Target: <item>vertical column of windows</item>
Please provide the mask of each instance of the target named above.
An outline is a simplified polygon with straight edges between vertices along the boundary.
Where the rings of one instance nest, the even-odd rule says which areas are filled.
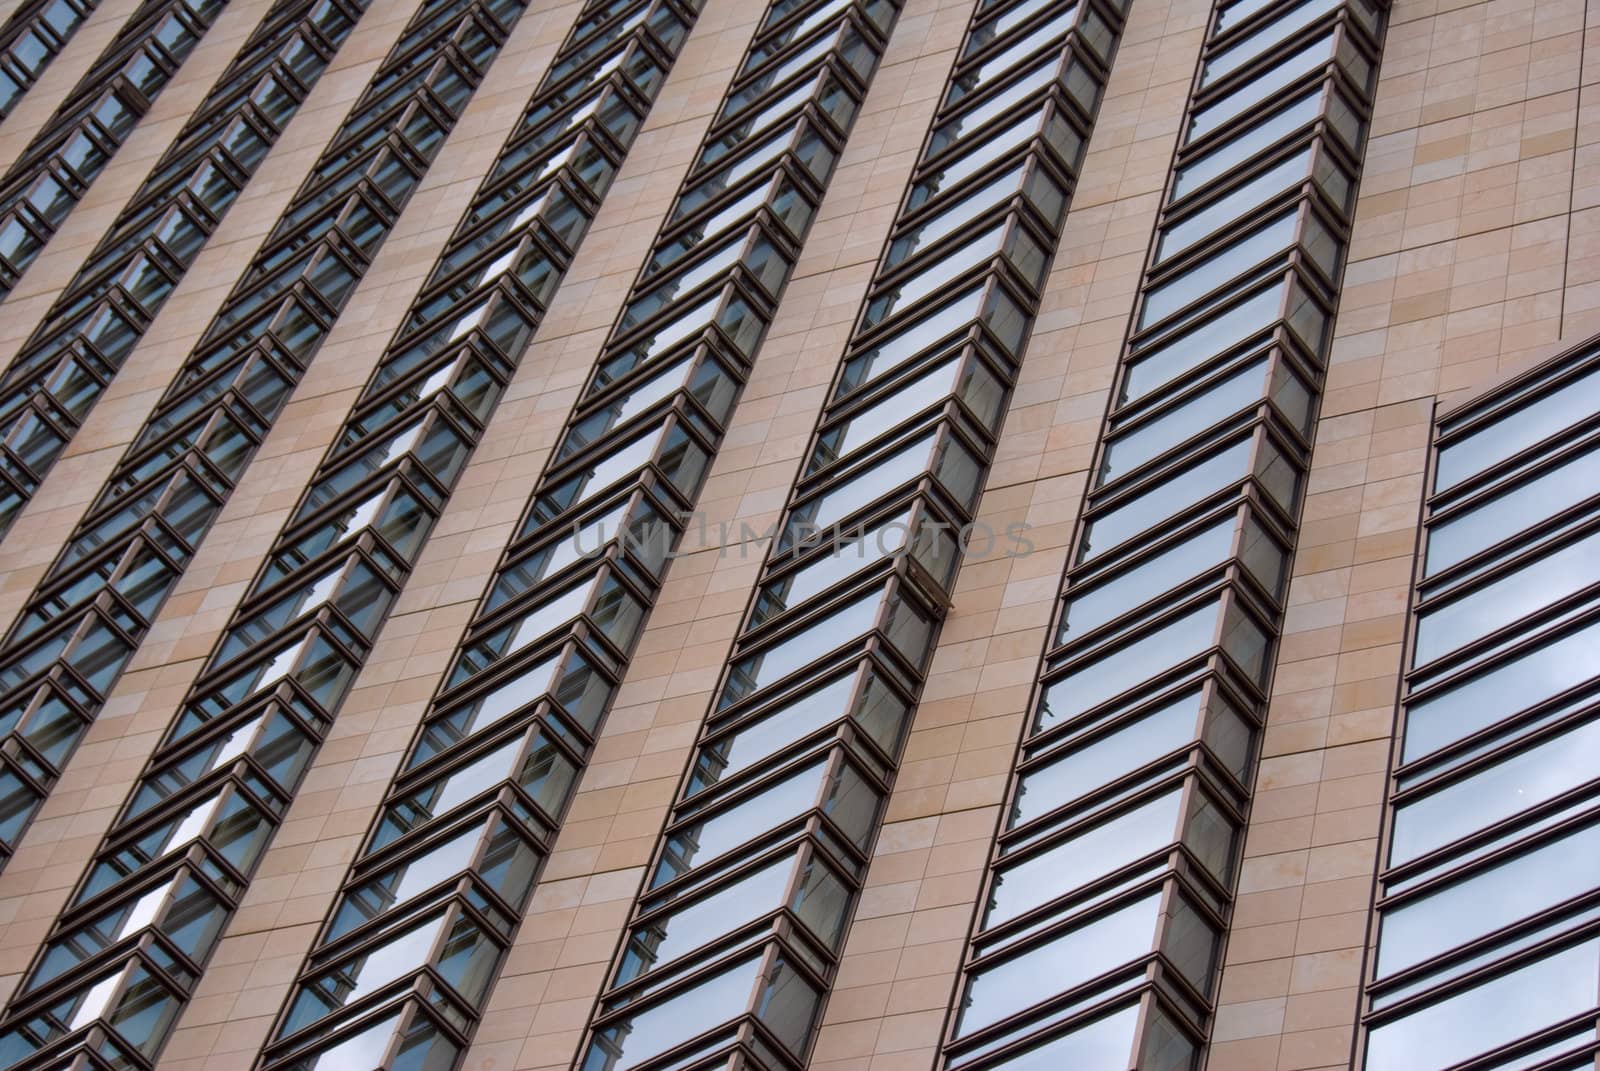
[[[1124,12],[1110,4],[983,1],[976,9],[791,496],[594,1020],[581,1071],[628,1071],[685,1066],[737,1043],[745,1066],[787,1071],[802,1068],[838,959],[962,553],[957,533],[971,523],[1121,30]]]
[[[117,466],[1,644],[0,650],[0,846],[8,854],[45,797],[280,412],[517,19],[524,0],[427,0],[413,18]],[[151,219],[163,237],[188,232],[193,245],[202,235],[181,230],[194,184],[209,184],[219,173],[214,147],[197,161],[186,155],[171,168],[187,176],[179,204],[151,203],[132,217],[128,239],[138,239]],[[94,317],[120,305],[120,286],[101,293],[92,285],[78,301]],[[239,133],[232,145],[243,145],[252,115],[217,112],[211,120]],[[610,22],[585,38],[584,46],[598,49],[614,44]],[[131,272],[159,264],[140,245]],[[57,368],[81,369],[82,350],[57,359]],[[332,0],[318,0],[313,10],[333,14]],[[272,64],[279,53],[263,52],[257,61]]]
[[[1210,1027],[1220,947],[1227,929],[1260,726],[1265,706],[1360,162],[1385,14],[1366,0],[1307,0],[1289,5],[1236,0],[1214,10],[1077,531],[946,1037],[942,1067],[964,1069],[1086,1065],[1158,1071],[1194,1068]]]
[[[1392,778],[1377,913],[1376,949],[1365,979],[1363,1066],[1372,1071],[1516,1067],[1568,1071],[1593,1068],[1600,1045],[1600,685],[1593,655],[1600,632],[1600,425],[1594,401],[1600,388],[1600,357],[1592,341],[1456,411],[1437,423],[1404,682],[1403,719]]]
[[[0,536],[10,527],[197,256],[365,10],[366,0],[278,0],[89,256],[84,267],[64,289],[0,381]]]
[[[153,1059],[200,972],[469,455],[698,14],[677,0],[595,0],[584,10],[477,193],[236,615],[0,1025],[0,1066],[35,1066],[92,1049],[107,1035]],[[290,1065],[336,1071],[388,1058],[403,1068],[453,1060],[476,989],[454,977],[455,989],[430,1003],[340,1036],[319,1058]],[[176,576],[137,567],[162,547],[171,514],[160,511],[113,551],[108,577],[143,577],[138,588],[157,604]],[[421,11],[393,53],[403,70],[434,71],[438,56],[418,56],[418,40],[456,41],[470,7],[441,4]],[[208,406],[263,375],[260,352],[235,366],[204,400]],[[213,456],[188,445],[159,454],[184,479],[211,464]],[[162,1012],[124,1026],[121,1008],[150,1006],[157,991]],[[352,136],[339,135],[333,145],[342,175]],[[349,220],[348,203],[319,196],[323,209]],[[374,84],[405,86],[386,62]],[[412,107],[390,98],[381,114],[412,115]],[[210,374],[191,378],[178,399],[212,381]],[[156,970],[160,989],[139,991],[142,980]],[[127,594],[113,579],[100,598]]]
[[[381,1044],[422,1018],[465,1043],[506,952],[662,578],[667,558],[682,529],[886,43],[897,9],[885,0],[779,0],[767,10],[494,577],[281,1015],[260,1066],[267,1070],[340,1067],[346,1045]]]
[[[0,29],[0,121],[7,116],[18,101],[36,81],[98,5],[98,0],[27,0]]]
[[[224,8],[228,0],[145,0],[0,180],[0,299],[7,295],[167,85]]]

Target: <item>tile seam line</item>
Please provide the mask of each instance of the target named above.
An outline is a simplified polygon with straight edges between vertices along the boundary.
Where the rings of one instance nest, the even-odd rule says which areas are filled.
[[[1580,40],[1577,97],[1574,108],[1572,157],[1569,183],[1562,279],[1561,296],[1558,314],[1558,342],[1566,339],[1565,322],[1565,306],[1569,283],[1572,254],[1572,225],[1575,208],[1577,162],[1583,105],[1584,74],[1587,54],[1590,0],[1584,0],[1583,16],[1579,31]]]

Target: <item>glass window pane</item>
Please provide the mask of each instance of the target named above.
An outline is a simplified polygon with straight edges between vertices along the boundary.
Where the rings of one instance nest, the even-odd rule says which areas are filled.
[[[1540,645],[1408,707],[1402,761],[1410,762],[1483,729],[1591,678],[1595,672],[1593,654],[1600,639],[1600,623],[1593,624]]]
[[[1226,561],[1231,551],[1236,522],[1232,516],[1186,537],[1131,569],[1092,586],[1069,590],[1056,642],[1061,643],[1085,635],[1115,618],[1174,588],[1178,583]]]
[[[636,1011],[630,1016],[598,1033],[582,1065],[583,1071],[625,1071],[646,1060],[670,1049],[748,1010],[759,973],[760,958],[754,957],[738,963],[655,1005]]]
[[[1110,441],[1103,454],[1099,482],[1103,484],[1123,475],[1223,419],[1261,400],[1266,390],[1265,375],[1268,365],[1265,359],[1248,364],[1182,405]]]
[[[1479,588],[1419,615],[1414,665],[1421,666],[1447,652],[1530,615],[1600,579],[1600,533],[1595,533],[1527,562]]]
[[[1378,946],[1378,975],[1384,977],[1600,886],[1600,825],[1590,825],[1457,881],[1433,893],[1384,912],[1381,937]]]
[[[1197,212],[1163,231],[1157,247],[1157,264],[1201,241],[1209,237],[1225,225],[1303,180],[1309,173],[1311,150],[1307,148],[1289,157]]]
[[[824,654],[855,638],[863,635],[874,626],[884,600],[884,591],[876,590],[817,620],[801,631],[767,648],[733,663],[719,705],[725,707],[752,693],[770,685]]]
[[[1269,51],[1299,30],[1309,25],[1323,15],[1343,3],[1343,0],[1308,0],[1296,7],[1289,8],[1284,14],[1252,32],[1246,37],[1212,56],[1204,65],[1199,87],[1204,88]]]
[[[342,899],[329,932],[329,939],[335,938],[401,904],[465,869],[483,834],[483,827],[479,823],[421,854],[409,858],[351,891]]]
[[[786,855],[697,900],[632,931],[627,941],[616,985],[664,965],[781,906],[796,861],[792,855]]]
[[[785,550],[812,537],[866,506],[883,498],[885,494],[927,471],[936,439],[933,434],[927,434],[866,467],[853,476],[796,507],[781,537],[779,549]]]
[[[1186,507],[1248,476],[1252,439],[1242,439],[1196,462],[1191,462],[1167,476],[1155,485],[1094,518],[1085,528],[1080,555],[1083,560],[1091,559],[1167,519],[1179,514]]]
[[[1291,131],[1315,119],[1320,113],[1321,93],[1313,93],[1298,100],[1267,119],[1251,125],[1206,154],[1179,168],[1174,175],[1172,196],[1174,200],[1192,193],[1216,179],[1232,174],[1234,169],[1256,153],[1277,142]]]
[[[1013,827],[1033,820],[1194,741],[1199,715],[1199,692],[1190,692],[1083,746],[1072,749],[1046,765],[1035,767],[1020,778],[1009,826]]]
[[[1120,647],[1115,648],[1046,686],[1035,722],[1036,731],[1076,716],[1138,685],[1159,673],[1211,647],[1215,641],[1221,602],[1211,602],[1187,613]]]
[[[1212,290],[1222,281],[1236,276],[1246,269],[1265,259],[1272,252],[1287,248],[1294,239],[1297,215],[1292,211],[1269,221],[1147,292],[1141,308],[1138,326],[1142,330],[1170,316]]]
[[[776,710],[702,750],[686,794],[691,795],[728,778],[842,715],[857,678],[853,672],[839,677],[819,688],[784,701]]]
[[[846,421],[829,429],[820,437],[807,469],[807,476],[848,457],[874,438],[886,432],[897,424],[948,396],[954,391],[961,364],[958,351],[949,359],[898,387],[891,393]]]
[[[460,803],[508,779],[522,744],[521,740],[513,740],[476,759],[464,767],[448,772],[389,807],[374,838],[373,848],[379,847],[436,816],[445,813]]]
[[[835,397],[840,397],[896,368],[977,317],[981,309],[983,289],[976,287],[958,296],[928,315],[891,333],[868,350],[848,360]]]
[[[894,313],[908,308],[929,295],[944,290],[952,280],[989,259],[1000,252],[1007,229],[1004,222],[938,258],[936,262],[924,266],[922,270],[904,279],[892,289],[879,295],[870,302],[862,322],[862,331],[881,323]]]
[[[420,967],[427,961],[436,940],[442,931],[445,915],[439,914],[372,947],[301,985],[279,1037],[287,1036]]]
[[[958,142],[1055,80],[1060,61],[1059,57],[1050,56],[1012,81],[1009,85],[978,103],[967,111],[935,128],[926,155],[931,157]]]
[[[1399,865],[1465,835],[1533,807],[1589,780],[1594,774],[1593,756],[1600,753],[1600,720],[1565,731],[1533,747],[1499,761],[1440,790],[1396,807],[1391,848],[1391,865]]]
[[[1119,402],[1125,404],[1145,397],[1277,322],[1284,299],[1284,283],[1280,283],[1259,291],[1212,319],[1200,320],[1202,316],[1231,296],[1227,295],[1193,317],[1195,324],[1164,333],[1155,344],[1142,343],[1135,349],[1144,351],[1128,365]]]
[[[918,251],[926,248],[1014,195],[1020,187],[1025,168],[1020,165],[1009,170],[918,225],[901,233],[892,244],[885,262],[886,267],[893,267],[905,261]]]
[[[816,805],[820,797],[827,763],[817,762],[791,774],[741,802],[685,827],[668,839],[651,884],[652,888],[717,858],[761,832],[789,820]]]
[[[1490,1050],[1591,1008],[1600,1000],[1600,942],[1592,940],[1482,982],[1451,997],[1371,1030],[1368,1043],[1366,1071],[1413,1071],[1417,1068],[1449,1066]]]
[[[1195,113],[1190,122],[1187,141],[1192,142],[1240,115],[1273,99],[1289,84],[1332,58],[1334,53],[1335,36],[1330,33],[1294,53],[1266,72],[1242,85],[1226,96]]]
[[[1182,791],[1174,790],[1141,804],[1012,865],[997,870],[982,928],[993,928],[1105,874],[1114,871],[1176,841]]]
[[[947,107],[973,93],[979,92],[1047,43],[1064,35],[1076,18],[1075,6],[1067,5],[1057,14],[982,61],[972,65],[951,81],[944,104]]]
[[[1139,1007],[1135,1004],[1088,1023],[1082,1024],[1035,1047],[1009,1057],[991,1066],[998,1071],[1059,1071],[1066,1068],[1125,1068],[1131,1060],[1134,1035],[1139,1016]]]
[[[1035,114],[1028,114],[982,141],[962,148],[960,152],[951,156],[938,169],[926,172],[923,178],[912,190],[908,204],[909,208],[918,208],[942,192],[952,188],[986,166],[1000,159],[1023,143],[1039,129],[1039,117]]]
[[[752,626],[761,624],[792,608],[797,607],[848,577],[866,569],[884,558],[897,555],[904,547],[908,532],[908,511],[874,527],[858,538],[845,539],[823,556],[775,581],[762,586],[752,613]]]
[[[1512,408],[1492,422],[1439,450],[1434,490],[1444,491],[1543,439],[1555,430],[1569,426],[1594,412],[1593,400],[1600,391],[1600,367],[1579,376],[1560,388],[1537,399]]]
[[[1430,527],[1427,544],[1427,569],[1430,575],[1455,564],[1505,539],[1536,522],[1556,514],[1600,492],[1600,445],[1583,451],[1566,461],[1499,493],[1470,510]]]
[[[1063,991],[1153,950],[1161,897],[1152,895],[1062,933],[1023,954],[973,974],[964,997],[957,1032],[962,1037],[1029,1007],[1051,993]],[[1040,979],[1049,979],[1048,988],[1042,991]]]

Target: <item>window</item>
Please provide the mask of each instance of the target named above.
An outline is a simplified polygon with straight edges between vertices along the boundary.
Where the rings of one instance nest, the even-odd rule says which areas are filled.
[[[226,0],[213,0],[192,6],[176,0],[151,0],[140,6],[22,153],[0,183],[0,295],[7,293],[102,170],[225,6]],[[25,63],[6,72],[12,87],[21,88],[12,70],[31,78],[43,66]],[[78,17],[64,20],[61,29],[74,28],[85,14],[63,4]],[[114,88],[124,79],[139,90],[134,96]],[[14,44],[4,58],[15,57]]]
[[[391,1015],[353,1034],[341,1037],[330,1044],[314,1045],[308,1053],[278,1066],[285,1071],[341,1071],[346,1068],[378,1064],[395,1037],[399,1035],[393,1067],[421,1071],[450,1066],[459,1055],[459,1050],[419,1007],[413,1006],[410,1010]],[[412,1022],[409,1027],[401,1026],[409,1016]]]
[[[1428,895],[1413,897],[1384,913],[1377,976],[1388,976],[1594,889],[1600,882],[1600,852],[1600,828],[1592,823],[1573,832],[1550,839],[1514,857],[1477,870],[1462,879]]]
[[[53,431],[31,436],[32,448],[13,447],[32,479],[24,494],[30,495],[97,399],[126,353],[146,328],[343,41],[352,29],[360,9],[342,2],[308,8],[296,19],[267,17],[208,94],[209,103],[188,122],[87,261],[30,338],[2,382],[7,397],[24,399],[31,390],[43,396],[1,420],[13,434],[49,415]],[[0,223],[0,247],[11,250],[0,270],[0,289],[9,290],[22,268],[40,249],[55,224],[32,215],[27,224],[16,218]],[[82,83],[102,86],[122,63],[140,62],[139,42],[158,20],[154,14],[170,4],[145,4],[128,25],[146,29],[119,37]],[[86,373],[65,344],[74,337],[87,341],[108,364],[103,374]],[[199,39],[185,25],[202,32],[221,4],[213,2],[192,13],[200,22],[179,23],[182,55]],[[39,136],[48,140],[54,127],[94,121],[69,103]],[[75,13],[61,25],[75,27],[87,10],[68,0],[55,0],[38,17],[51,18],[53,12]],[[0,502],[0,531],[9,526],[25,497]],[[200,196],[210,216],[196,215],[184,206],[185,191]],[[21,70],[0,61],[0,86]],[[284,77],[283,60],[272,55],[294,56],[294,77]]]
[[[1189,745],[1195,735],[1199,694],[1191,693],[1146,712],[1064,755],[1053,755],[1046,764],[1033,767],[1019,777],[1008,825],[1022,825],[1073,802],[1121,774],[1130,773]]]
[[[1373,1029],[1368,1040],[1366,1066],[1370,1071],[1384,1071],[1443,1065],[1498,1048],[1547,1024],[1560,1021],[1600,1003],[1600,942],[1589,941],[1486,980],[1409,1015]],[[1588,1030],[1585,1035],[1567,1042],[1587,1042]]]
[[[89,0],[36,0],[15,12],[7,21],[9,45],[0,56],[0,119],[4,118],[63,48],[97,5]]]
[[[959,1031],[966,1033],[985,1027],[1034,1003],[1038,995],[1038,978],[1050,978],[1052,986],[1067,989],[1151,950],[1155,936],[1159,900],[1151,896],[1104,915],[1037,947],[1027,953],[974,974],[961,1003]]]
[[[1365,1066],[1370,1071],[1446,1061],[1518,1066],[1589,1055],[1593,1018],[1600,1006],[1594,895],[1600,884],[1590,843],[1600,810],[1590,759],[1600,744],[1594,701],[1592,639],[1596,593],[1590,589],[1590,494],[1576,463],[1593,449],[1592,407],[1575,404],[1572,394],[1595,376],[1590,348],[1580,346],[1457,408],[1435,424],[1433,483],[1424,518],[1427,551],[1417,587],[1399,763],[1393,774],[1388,822],[1389,855],[1379,875],[1377,964],[1365,994]]]

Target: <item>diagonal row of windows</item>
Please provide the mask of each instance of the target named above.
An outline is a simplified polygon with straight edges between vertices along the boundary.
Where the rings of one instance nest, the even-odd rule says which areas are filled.
[[[246,461],[252,437],[226,435],[244,428],[257,436],[268,424],[285,394],[247,397],[206,397],[181,385],[174,392],[190,399],[184,431],[145,429],[0,644],[0,852],[6,857],[152,620],[213,515],[190,506],[181,521],[161,483],[186,464],[183,453],[201,439],[223,450],[200,450],[189,464],[190,478],[205,481],[214,496],[197,500],[215,507]],[[13,371],[43,353],[34,373],[77,401],[78,412],[101,382],[83,375],[93,344],[77,336],[85,322],[130,304],[152,316],[269,148],[272,140],[354,27],[359,13],[334,0],[284,0],[245,46],[205,104],[89,260],[96,268],[75,279]],[[12,415],[13,440],[35,451],[44,443],[64,447],[49,416],[58,395],[43,391],[21,400],[21,415]],[[258,106],[274,103],[274,124]]]
[[[1600,685],[1592,655],[1600,628],[1600,486],[1597,482],[1600,426],[1594,399],[1600,384],[1600,355],[1592,340],[1438,420],[1409,641],[1400,747],[1392,776],[1377,913],[1376,947],[1365,982],[1364,1066],[1372,1070],[1517,1067],[1563,1070],[1592,1067],[1600,1046],[1600,737]]]
[[[137,125],[227,4],[227,0],[144,0],[0,180],[0,299],[9,294],[29,266]]]
[[[98,0],[26,0],[0,28],[0,122],[5,118],[98,6]]]
[[[365,0],[278,0],[104,235],[77,275],[68,283],[0,381],[0,535],[11,526],[203,248],[365,10]]]
[[[945,1040],[943,1068],[1082,1066],[1167,1071],[1196,1067],[1211,1024],[1219,968],[1286,586],[1382,34],[1383,11],[1366,0],[1304,0],[1289,5],[1236,0],[1214,10],[1099,447]]]
[[[160,606],[185,569],[403,208],[522,9],[521,0],[433,0],[419,9],[100,491],[0,646],[0,725],[8,748],[0,753],[0,843],[9,854],[148,630]],[[135,220],[183,218],[180,207],[153,202]],[[182,171],[204,182],[217,172],[209,151]],[[306,12],[350,21],[330,0],[315,0]],[[247,120],[218,111],[212,119],[231,128]],[[262,62],[273,64],[283,47],[261,53]],[[139,264],[153,264],[141,247],[131,252]]]
[[[596,0],[582,12],[361,395],[39,957],[0,1029],[0,1060],[35,1052],[25,1067],[115,1042],[153,1061],[192,988],[416,557],[689,32],[696,12],[673,0]],[[420,9],[324,158],[333,162],[306,185],[322,212],[300,213],[300,197],[288,209],[301,243],[268,240],[263,259],[289,248],[300,266],[348,238],[352,207],[390,203],[394,186],[338,188],[339,175],[371,173],[374,152],[389,152],[438,102],[420,93],[460,62],[454,51],[490,18],[515,15],[439,0]],[[186,378],[156,417],[198,395],[206,406],[232,405],[282,340],[273,333],[229,358],[222,391],[209,390],[216,362]],[[164,527],[169,515],[156,513],[117,553],[117,576],[160,542],[143,538]],[[404,1050],[415,1061],[446,1041],[406,1024]],[[188,474],[212,460],[189,443],[160,455]],[[273,279],[270,262],[251,273]],[[385,136],[370,137],[374,115]]]
[[[7,405],[1,462],[12,477],[0,494],[0,526],[13,520],[143,333],[249,175],[260,162],[325,60],[297,38],[279,51],[251,57],[245,70],[273,68],[224,108],[214,99],[191,126],[195,141],[174,148],[31,339],[3,383]],[[250,403],[267,415],[317,345],[451,125],[505,31],[498,21],[522,7],[483,5],[480,18],[462,22],[455,42],[433,24],[413,27],[387,75],[379,77],[318,165],[319,188],[305,187],[200,345],[202,364],[185,369],[166,402],[196,377],[222,378],[216,369],[267,332],[278,334],[280,374],[257,377]],[[191,400],[150,425],[150,435],[166,435],[206,403]],[[275,320],[271,310],[299,280],[314,290]],[[352,206],[343,222],[335,219],[339,204],[366,189],[366,206]],[[300,247],[318,241],[325,247],[320,256]],[[461,19],[460,10],[436,14],[435,18]],[[294,16],[288,4],[275,14]],[[331,16],[313,4],[318,19]],[[326,237],[342,229],[343,241]],[[154,446],[148,435],[138,445]]]
[[[1099,2],[982,1],[975,11],[807,452],[752,600],[585,1042],[582,1071],[631,1071],[724,1062],[733,1051],[749,1066],[788,1071],[804,1066],[861,888],[872,847],[971,524],[1121,30],[1122,11]]]
[[[292,993],[263,1056],[262,1068],[347,1067],[351,1054],[378,1051],[405,1031],[427,1031],[450,1067],[473,1030],[621,677],[746,376],[881,55],[897,9],[883,0],[778,0],[764,15],[532,497]]]

